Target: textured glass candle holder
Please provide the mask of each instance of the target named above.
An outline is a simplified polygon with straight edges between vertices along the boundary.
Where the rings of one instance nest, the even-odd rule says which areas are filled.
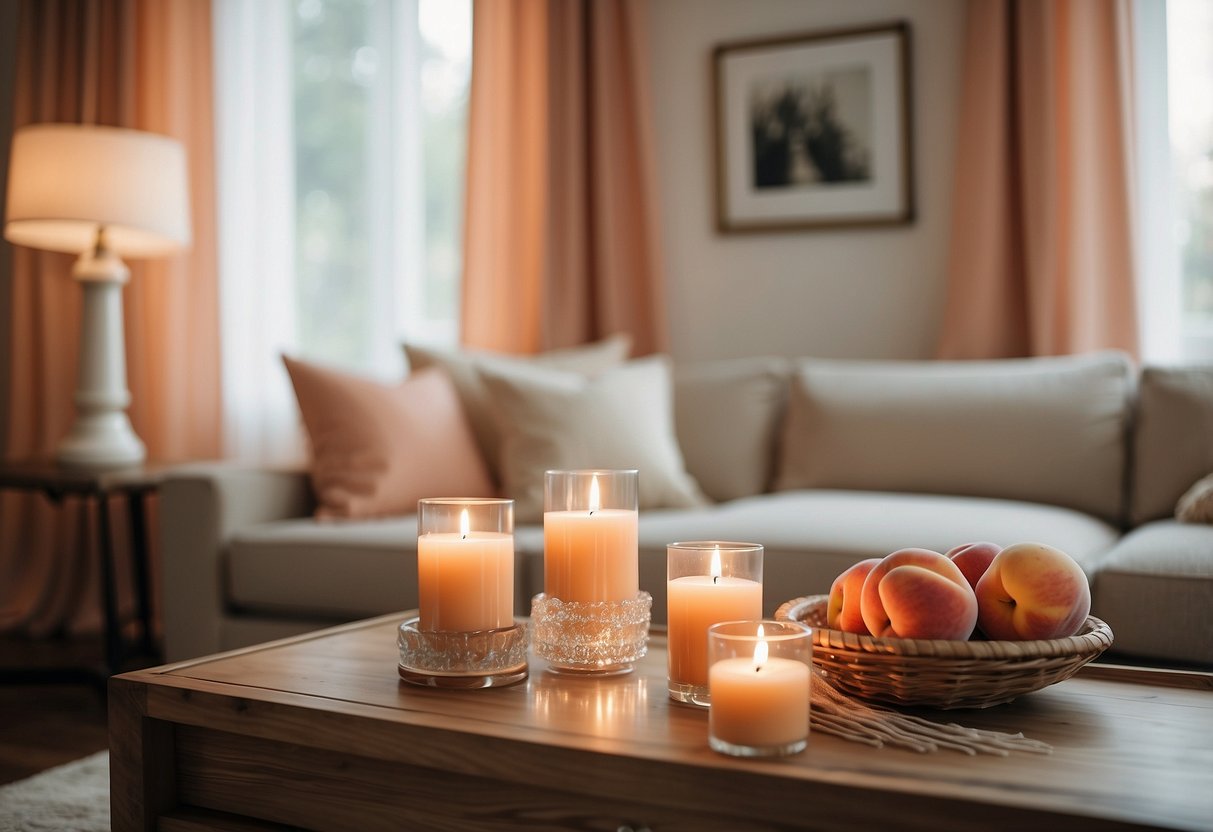
[[[418,501],[418,616],[401,623],[398,634],[399,674],[404,680],[429,687],[480,688],[512,684],[527,678],[527,629],[514,620],[513,500],[473,498],[433,498]]]
[[[533,645],[537,655],[547,660],[552,671],[585,674],[616,674],[630,671],[632,663],[645,655],[652,600],[638,585],[638,471],[634,470],[545,471],[544,552],[544,591],[532,600]]]
[[[419,630],[419,618],[412,618],[403,622],[398,628],[399,676],[407,682],[430,687],[469,689],[505,686],[525,680],[528,675],[528,630],[523,622],[506,628],[469,632],[442,632]]]
[[[790,756],[806,749],[809,733],[811,692],[812,630],[800,622],[763,620],[725,622],[713,625],[708,631],[709,682],[711,701],[709,712],[709,745],[714,751],[733,756],[762,757]]]
[[[761,619],[762,615],[762,584],[763,548],[760,544],[726,541],[691,541],[670,543],[667,548],[668,695],[676,701],[706,707],[711,703],[708,682],[707,633],[710,626],[721,621]]]
[[[627,601],[569,602],[540,593],[532,599],[533,644],[536,655],[546,660],[551,670],[564,673],[609,675],[631,672],[633,663],[646,655],[652,600],[649,593],[641,591]]]

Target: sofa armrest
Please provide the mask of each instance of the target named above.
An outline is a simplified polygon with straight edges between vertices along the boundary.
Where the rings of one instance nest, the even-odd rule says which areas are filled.
[[[309,515],[314,506],[308,478],[305,471],[258,469],[220,462],[179,467],[168,474],[160,488],[160,508],[165,654],[168,661],[178,661],[222,650],[221,623],[226,602],[222,556],[231,537],[242,529],[262,523]]]

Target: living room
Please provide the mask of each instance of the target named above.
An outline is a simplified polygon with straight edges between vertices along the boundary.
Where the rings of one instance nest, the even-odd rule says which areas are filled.
[[[0,7],[0,182],[6,194],[0,258],[0,422],[5,468],[0,496],[0,657],[10,724],[0,730],[3,780],[20,779],[106,747],[105,676],[210,655],[420,607],[417,500],[452,495],[511,498],[516,553],[513,611],[523,618],[544,586],[545,469],[639,469],[639,589],[652,600],[652,626],[666,626],[667,544],[682,540],[750,540],[765,546],[763,614],[820,594],[851,564],[913,546],[944,553],[965,543],[1039,541],[1068,553],[1090,583],[1092,615],[1114,634],[1106,661],[1208,676],[1213,660],[1213,186],[1209,173],[1213,19],[1200,0],[1029,3],[1012,0],[574,0],[22,1]],[[92,682],[51,685],[23,673],[81,659],[92,666]],[[560,692],[539,684],[534,699],[552,708]]]

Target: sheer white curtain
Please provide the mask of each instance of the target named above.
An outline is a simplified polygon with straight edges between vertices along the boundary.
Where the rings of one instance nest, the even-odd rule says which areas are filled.
[[[280,1],[214,0],[216,155],[224,429],[225,455],[257,462],[291,463],[303,460],[303,446],[294,396],[278,355],[297,348],[294,281],[295,267],[295,214],[291,23],[292,3]]]

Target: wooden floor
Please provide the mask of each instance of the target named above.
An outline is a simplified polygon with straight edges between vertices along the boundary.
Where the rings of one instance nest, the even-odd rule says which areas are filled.
[[[106,702],[100,684],[83,682],[46,684],[0,683],[0,784],[28,777],[40,771],[78,759],[108,747]],[[99,665],[102,653],[100,639],[64,639],[32,640],[17,636],[0,636],[0,669]]]

